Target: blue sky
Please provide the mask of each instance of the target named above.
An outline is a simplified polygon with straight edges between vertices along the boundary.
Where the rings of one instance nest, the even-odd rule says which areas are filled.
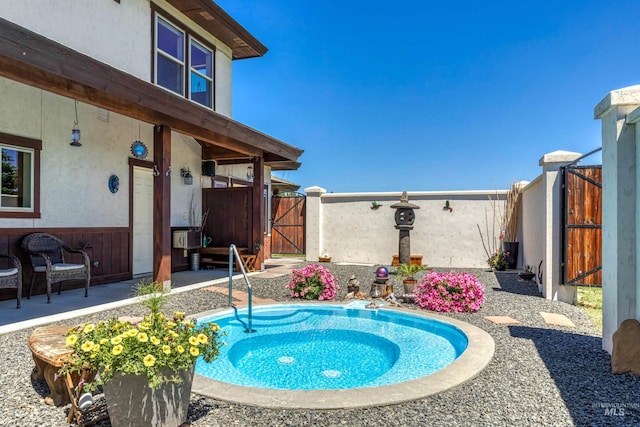
[[[271,136],[303,149],[300,170],[275,173],[304,187],[317,185],[333,192],[473,190],[507,188],[512,181],[532,180],[540,174],[540,156],[558,149],[585,153],[600,146],[600,122],[593,119],[593,107],[611,90],[640,83],[640,58],[636,46],[640,31],[640,9],[635,1],[608,2],[585,0],[457,1],[406,0],[401,2],[348,0],[215,0],[226,11],[270,49],[264,57],[233,62],[233,118]]]

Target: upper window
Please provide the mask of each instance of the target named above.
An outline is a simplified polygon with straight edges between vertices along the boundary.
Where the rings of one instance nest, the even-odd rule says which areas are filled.
[[[155,37],[155,80],[156,84],[209,108],[214,108],[214,59],[213,50],[196,40],[181,29],[156,14]]]
[[[2,180],[0,192],[0,217],[39,217],[39,189],[37,165],[39,165],[39,155],[41,147],[40,141],[3,134],[0,134],[0,149],[2,165]]]

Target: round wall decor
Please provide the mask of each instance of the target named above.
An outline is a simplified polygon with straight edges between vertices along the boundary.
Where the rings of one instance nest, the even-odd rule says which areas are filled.
[[[109,177],[108,183],[109,189],[111,193],[115,193],[118,191],[119,187],[119,178],[118,176],[114,174]]]
[[[148,154],[148,149],[145,144],[141,141],[137,140],[139,141],[134,141],[131,145],[131,152],[134,157],[142,160],[146,158]]]

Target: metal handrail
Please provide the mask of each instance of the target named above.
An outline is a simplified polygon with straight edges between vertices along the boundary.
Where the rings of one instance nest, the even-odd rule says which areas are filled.
[[[238,265],[246,283],[248,288],[248,321],[246,326],[245,324],[245,332],[249,333],[256,332],[252,328],[252,287],[239,254],[235,245],[231,244],[229,248],[229,288],[228,292],[229,296],[229,305],[235,309],[237,315],[237,309],[233,303],[232,294],[233,277],[234,255],[238,261]]]

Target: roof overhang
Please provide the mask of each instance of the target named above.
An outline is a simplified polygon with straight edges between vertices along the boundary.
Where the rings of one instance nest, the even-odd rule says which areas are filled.
[[[267,52],[267,48],[221,8],[211,0],[167,0],[167,2],[208,32],[231,48],[233,59],[242,59],[262,56]]]
[[[103,63],[1,18],[0,19],[0,76],[118,113],[156,125],[167,126],[176,131],[193,137],[203,145],[203,158],[209,148],[244,157],[263,157],[266,163],[275,162],[296,163],[303,150],[271,137],[134,76]]]

